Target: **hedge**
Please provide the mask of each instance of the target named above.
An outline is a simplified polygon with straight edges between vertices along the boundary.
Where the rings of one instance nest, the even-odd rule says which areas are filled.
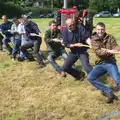
[[[16,16],[21,16],[22,12],[22,10],[19,6],[12,4],[14,3],[10,3],[4,4],[0,3],[0,16],[5,15],[9,16],[7,17],[9,18],[13,18],[11,17],[18,15]]]

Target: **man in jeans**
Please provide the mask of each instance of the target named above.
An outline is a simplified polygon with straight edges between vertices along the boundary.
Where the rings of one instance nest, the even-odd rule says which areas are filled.
[[[67,54],[64,47],[62,45],[61,35],[61,31],[57,28],[57,23],[53,20],[49,22],[49,28],[50,29],[46,30],[45,35],[45,41],[47,46],[49,50],[48,60],[58,73],[62,75],[64,78],[66,75],[58,65],[55,61],[55,59],[59,57],[60,56],[62,56],[64,60],[67,58]]]
[[[29,37],[28,37],[25,29],[24,20],[22,19],[20,24],[18,26],[18,31],[21,38],[21,46],[25,45],[23,44],[28,44],[30,41]],[[26,52],[23,53],[20,49],[20,55],[19,53],[18,61],[21,62],[25,60],[26,56],[30,54],[31,53],[28,53],[27,49]],[[33,62],[34,58],[31,54],[31,57],[27,57],[30,62],[32,60]]]
[[[34,52],[37,58],[38,64],[37,68],[41,68],[45,66],[44,62],[43,61],[43,57],[41,52],[40,51],[40,46],[42,41],[41,36],[40,30],[39,29],[37,25],[37,24],[32,21],[28,20],[27,16],[26,18],[25,16],[23,19],[22,17],[22,22],[23,22],[26,33],[25,33],[28,37],[30,40],[29,42],[21,46],[20,49],[23,53],[24,54],[25,54],[27,58],[31,58],[29,57],[33,58],[31,56],[27,51],[27,49],[32,48],[30,47],[34,47]]]
[[[98,59],[97,58],[96,65],[90,73],[89,72],[88,79],[92,85],[96,87],[98,90],[102,91],[107,98],[107,103],[112,103],[114,99],[117,99],[117,96],[115,96],[110,88],[106,86],[98,80],[96,79],[98,78],[106,73],[107,73],[112,77],[119,89],[120,89],[120,75],[118,71],[118,67],[117,67],[115,58],[114,54],[119,52],[120,50],[120,45],[119,47],[115,39],[112,35],[106,33],[105,30],[105,24],[100,22],[96,24],[96,32],[94,33],[93,34],[91,38],[91,43],[92,47],[94,50]]]
[[[12,53],[12,60],[14,61],[16,58],[16,56],[19,51],[19,50],[21,43],[21,37],[18,31],[18,27],[20,23],[18,18],[16,17],[18,16],[14,17],[13,18],[13,25],[11,27],[11,33],[13,34],[14,42]]]
[[[7,20],[7,16],[5,15],[3,15],[2,18],[1,30],[2,34],[6,37],[3,38],[3,43],[6,47],[7,51],[8,50],[10,56],[12,53],[12,47],[7,43],[12,42],[12,44],[14,44],[14,40],[13,42],[11,31],[10,33],[11,27],[13,23]]]
[[[77,69],[72,68],[72,66],[79,58],[80,60],[82,64],[82,65],[87,73],[89,73],[92,69],[92,67],[89,62],[89,57],[87,52],[87,48],[82,46],[84,44],[90,44],[89,34],[88,33],[83,26],[79,27],[75,25],[75,21],[71,19],[67,19],[66,22],[67,27],[68,28],[64,29],[63,34],[63,41],[66,47],[69,48],[70,48],[71,52],[68,56],[64,63],[63,67],[63,71],[67,72],[68,73],[74,77],[75,78],[79,80],[83,80],[83,79],[85,75],[85,73],[81,71],[75,70]]]

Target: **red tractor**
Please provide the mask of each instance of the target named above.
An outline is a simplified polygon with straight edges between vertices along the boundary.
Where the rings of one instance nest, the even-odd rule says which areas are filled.
[[[65,21],[69,18],[71,18],[77,22],[79,22],[75,20],[81,20],[83,25],[87,28],[86,29],[90,31],[90,33],[92,33],[93,25],[93,15],[92,15],[87,11],[89,10],[84,9],[86,10],[83,10],[81,17],[79,13],[79,12],[76,6],[75,6],[71,9],[66,9],[64,8],[57,11],[57,16],[56,20],[58,24],[59,27],[60,25],[60,29],[62,30],[67,27],[66,26],[66,25]]]
[[[61,14],[61,22],[60,23],[61,29],[62,31],[65,27],[66,29],[66,25],[65,21],[69,18],[71,18],[75,20],[75,19],[79,14],[77,10],[75,9],[61,9],[57,11]]]

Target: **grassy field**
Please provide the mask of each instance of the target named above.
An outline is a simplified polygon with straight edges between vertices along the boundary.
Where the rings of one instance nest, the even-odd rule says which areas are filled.
[[[102,96],[100,92],[95,89],[87,80],[81,81],[76,81],[69,75],[64,79],[59,76],[48,62],[45,68],[39,69],[35,69],[36,65],[36,62],[27,62],[27,61],[19,63],[20,62],[12,62],[10,58],[6,52],[0,52],[0,120],[120,120],[120,101],[116,101],[112,104],[105,104],[105,97]],[[104,22],[106,25],[106,31],[112,34],[116,37],[118,43],[120,43],[120,18],[94,18],[94,24],[100,21]],[[39,26],[44,36],[44,32],[47,28],[49,19],[33,19]],[[90,50],[90,62],[94,65],[95,58],[94,53]],[[105,81],[107,81],[109,86],[113,87],[116,85],[112,82],[110,77],[107,77]],[[43,41],[42,45],[41,50],[45,52],[45,44]],[[63,64],[63,60],[60,58],[57,62],[61,65]],[[120,64],[119,59],[117,56],[117,61],[118,67]],[[79,61],[77,63],[78,68],[81,68]],[[120,99],[120,94],[118,91],[116,94]]]

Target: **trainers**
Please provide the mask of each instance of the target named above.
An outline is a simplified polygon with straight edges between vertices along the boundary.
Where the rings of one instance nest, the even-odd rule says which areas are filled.
[[[15,58],[12,58],[13,63],[15,60]]]
[[[63,77],[66,77],[67,76],[65,72],[63,71],[59,74]]]
[[[80,72],[79,76],[75,79],[78,80],[83,81],[85,77],[86,73],[85,75],[85,72]]]

